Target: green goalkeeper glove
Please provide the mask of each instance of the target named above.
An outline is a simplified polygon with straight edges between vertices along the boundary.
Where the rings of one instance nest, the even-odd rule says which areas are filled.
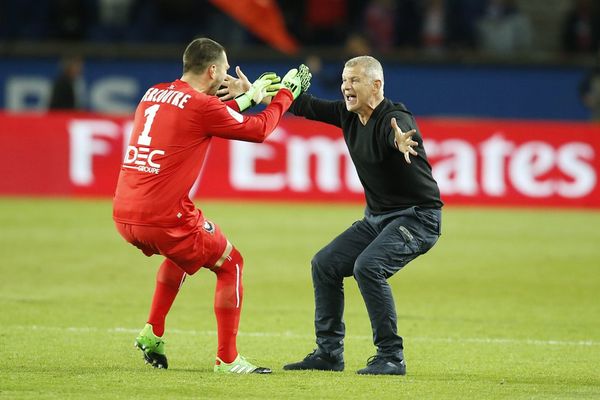
[[[254,82],[249,90],[235,97],[234,99],[238,105],[240,112],[242,112],[255,105],[261,102],[264,97],[274,96],[280,88],[277,84],[282,79],[273,72],[265,72]]]
[[[267,75],[267,79],[268,79],[272,80],[270,85],[266,87],[265,97],[271,97],[275,96],[280,89],[284,87],[282,83],[281,82],[282,78],[277,75],[273,72],[266,72],[261,75],[261,77]]]
[[[304,64],[301,64],[298,69],[298,75],[301,79],[301,83],[302,93],[306,92],[310,86],[311,82],[312,74],[310,71],[309,67]]]
[[[306,91],[310,86],[310,80],[312,76],[309,69],[306,65],[303,64],[299,66],[299,69],[294,68],[289,71],[284,77],[281,83],[292,92],[294,100],[302,93]]]

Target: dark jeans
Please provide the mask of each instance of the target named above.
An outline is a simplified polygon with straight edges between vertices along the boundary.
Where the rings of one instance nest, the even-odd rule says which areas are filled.
[[[378,354],[385,356],[402,354],[403,346],[402,338],[397,334],[397,317],[392,292],[387,280],[409,262],[433,247],[441,233],[441,210],[416,207],[381,215],[373,215],[366,211],[363,219],[356,222],[315,255],[312,261],[312,275],[315,298],[315,329],[319,351],[332,355],[343,354],[343,341],[345,334],[345,326],[343,318],[344,306],[344,295],[343,278],[354,276],[366,305],[372,327],[374,344],[378,349]]]

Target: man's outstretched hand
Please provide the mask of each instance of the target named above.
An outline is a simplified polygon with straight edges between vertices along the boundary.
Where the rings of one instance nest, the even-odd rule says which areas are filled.
[[[395,144],[398,150],[404,154],[406,162],[411,164],[410,155],[417,156],[417,152],[412,148],[418,146],[418,143],[411,138],[416,133],[416,129],[413,129],[407,132],[403,132],[397,124],[396,118],[391,118],[391,125],[394,131],[395,137]]]

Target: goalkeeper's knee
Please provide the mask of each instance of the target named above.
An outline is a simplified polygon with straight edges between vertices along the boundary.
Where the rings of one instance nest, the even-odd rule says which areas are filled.
[[[244,262],[243,257],[236,248],[232,246],[231,252],[225,258],[222,264],[218,267],[211,268],[217,275],[228,274],[238,277],[238,279],[242,279],[241,278]]]

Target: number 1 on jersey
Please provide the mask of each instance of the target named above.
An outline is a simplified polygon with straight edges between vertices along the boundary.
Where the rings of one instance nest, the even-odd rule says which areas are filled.
[[[153,122],[157,112],[161,105],[157,104],[147,108],[144,113],[144,115],[146,118],[143,130],[138,138],[137,143],[139,145],[149,146],[152,139],[149,135]]]

